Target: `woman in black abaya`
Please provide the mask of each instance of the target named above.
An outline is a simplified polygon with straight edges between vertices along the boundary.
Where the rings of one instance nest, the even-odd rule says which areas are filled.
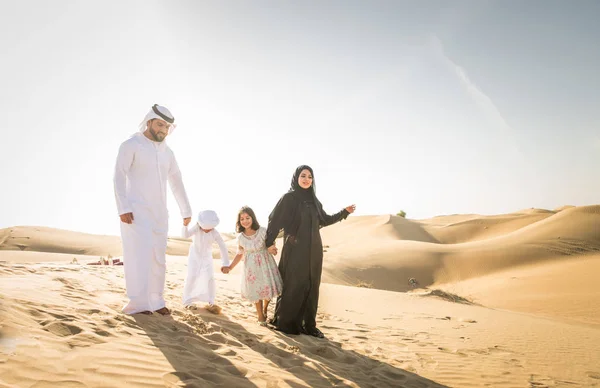
[[[356,209],[354,204],[333,215],[326,214],[315,194],[313,170],[309,166],[303,165],[297,168],[291,182],[291,189],[282,196],[270,215],[265,242],[267,247],[272,247],[280,230],[284,229],[284,243],[279,264],[279,270],[283,280],[283,292],[277,299],[274,317],[271,322],[278,330],[290,334],[298,334],[302,333],[322,338],[323,334],[316,326],[316,320],[323,259],[323,248],[319,229],[347,218]]]

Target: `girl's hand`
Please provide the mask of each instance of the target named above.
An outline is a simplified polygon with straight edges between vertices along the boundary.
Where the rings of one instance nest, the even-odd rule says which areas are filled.
[[[231,268],[227,266],[223,266],[225,267],[221,267],[221,271],[222,273],[227,274],[230,272]]]
[[[269,253],[273,255],[273,256],[277,255],[277,248],[274,243],[272,246],[271,246],[267,249]]]
[[[356,205],[352,204],[354,205],[351,205],[345,208],[346,212],[347,211],[351,214],[355,211],[356,207]]]

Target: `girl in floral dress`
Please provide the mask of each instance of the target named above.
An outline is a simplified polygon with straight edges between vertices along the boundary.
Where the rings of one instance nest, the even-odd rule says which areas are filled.
[[[268,249],[265,245],[266,228],[260,226],[252,209],[244,206],[238,213],[236,229],[239,234],[237,239],[238,245],[238,251],[230,266],[224,268],[223,272],[227,273],[232,270],[244,256],[244,272],[242,276],[241,289],[242,297],[254,303],[256,308],[259,324],[266,326],[267,310],[270,300],[280,295],[282,290],[282,280],[275,261],[272,255],[277,253],[274,245]]]

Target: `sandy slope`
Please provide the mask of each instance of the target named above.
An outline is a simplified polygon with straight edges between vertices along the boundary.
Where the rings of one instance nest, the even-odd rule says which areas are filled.
[[[392,216],[357,216],[322,230],[325,247],[324,282],[322,286],[319,322],[329,341],[301,337],[287,337],[254,324],[253,308],[239,298],[239,266],[230,276],[219,274],[218,300],[225,310],[219,317],[202,310],[191,312],[181,309],[180,300],[187,258],[169,256],[168,302],[176,310],[172,318],[121,315],[120,308],[125,301],[122,267],[100,267],[84,265],[100,256],[120,255],[120,239],[113,236],[99,236],[39,227],[17,227],[0,230],[1,323],[0,386],[75,386],[198,386],[297,386],[518,387],[600,386],[600,307],[600,285],[595,276],[600,270],[600,206],[564,207],[552,210],[528,209],[504,215],[449,215],[421,221]],[[190,241],[171,237],[168,252],[186,255]],[[225,236],[231,257],[235,249],[234,236]],[[414,276],[422,288],[413,290],[407,282]]]
[[[239,274],[218,275],[218,301],[224,312],[217,317],[202,309],[190,312],[181,308],[180,301],[185,264],[184,258],[170,257],[167,279],[167,301],[174,310],[173,317],[122,315],[119,310],[124,301],[122,267],[96,267],[63,263],[47,263],[22,265],[5,263],[0,266],[1,322],[0,382],[5,386],[44,387],[156,386],[325,387],[333,386],[374,387],[402,386],[407,387],[521,387],[600,386],[597,350],[600,346],[600,330],[521,314],[450,302],[435,297],[326,284],[321,287],[320,326],[329,339],[321,340],[305,336],[286,336],[255,324],[252,307],[239,297]]]

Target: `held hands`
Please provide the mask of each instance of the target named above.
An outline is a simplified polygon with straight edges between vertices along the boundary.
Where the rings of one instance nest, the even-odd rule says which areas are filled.
[[[346,212],[347,211],[351,214],[355,211],[356,207],[356,205],[352,204],[354,205],[351,205],[345,208]]]
[[[132,224],[133,220],[134,220],[133,213],[132,212],[126,213],[119,215],[121,222],[128,224]]]
[[[191,221],[191,217],[188,217],[183,219],[183,224],[184,226],[188,226],[188,225]]]
[[[228,274],[230,272],[231,268],[228,266],[225,266],[221,267],[221,272],[225,274]]]
[[[277,255],[278,250],[277,249],[276,245],[274,244],[267,249],[269,253],[273,255],[273,256]]]

